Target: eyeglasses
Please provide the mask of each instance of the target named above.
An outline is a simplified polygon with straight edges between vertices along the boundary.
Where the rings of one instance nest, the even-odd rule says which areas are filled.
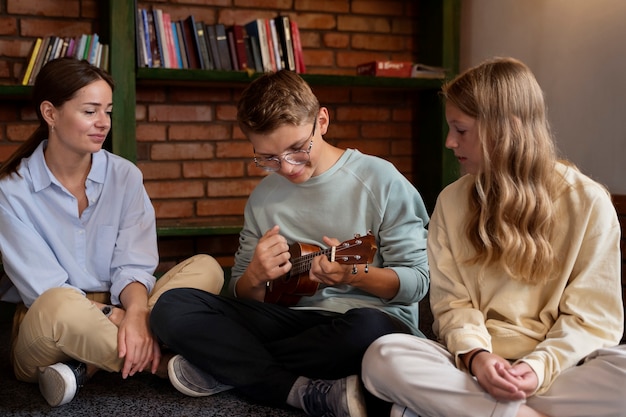
[[[257,157],[255,154],[254,161],[256,166],[266,171],[275,172],[280,170],[282,160],[292,165],[304,165],[310,161],[310,153],[313,143],[313,137],[315,133],[316,126],[316,122],[314,122],[312,132],[311,132],[309,145],[307,149],[303,149],[296,151],[288,152],[278,156],[266,157]]]

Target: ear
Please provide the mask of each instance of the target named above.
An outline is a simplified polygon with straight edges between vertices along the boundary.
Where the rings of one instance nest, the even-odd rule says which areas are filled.
[[[44,119],[48,125],[52,127],[55,123],[56,113],[56,109],[52,103],[46,100],[40,104],[40,111]]]
[[[319,123],[320,130],[319,128],[320,133],[322,136],[326,134],[329,124],[330,123],[328,109],[325,107],[321,107],[318,114],[317,118],[317,122]]]

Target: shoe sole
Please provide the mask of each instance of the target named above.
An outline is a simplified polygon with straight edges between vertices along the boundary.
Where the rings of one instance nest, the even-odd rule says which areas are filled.
[[[39,369],[40,374],[38,379],[40,392],[51,407],[55,407],[69,403],[75,396],[77,389],[75,375],[69,367],[63,364],[59,363]]]
[[[367,413],[366,409],[364,396],[361,387],[359,378],[355,375],[353,375],[346,378],[346,385],[347,405],[350,417],[367,417]]]
[[[193,397],[204,397],[214,395],[231,389],[234,387],[217,383],[219,384],[215,388],[210,391],[199,392],[190,389],[183,384],[175,377],[176,373],[174,369],[178,354],[168,361],[168,377],[172,385],[180,392],[188,396]]]

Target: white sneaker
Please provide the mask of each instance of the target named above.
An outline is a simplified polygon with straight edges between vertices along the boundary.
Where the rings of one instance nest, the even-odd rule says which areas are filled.
[[[39,375],[38,380],[40,392],[46,400],[50,406],[55,407],[68,403],[73,399],[78,391],[84,384],[86,380],[86,364],[76,361],[72,361],[65,363],[58,363],[45,367],[39,368]]]

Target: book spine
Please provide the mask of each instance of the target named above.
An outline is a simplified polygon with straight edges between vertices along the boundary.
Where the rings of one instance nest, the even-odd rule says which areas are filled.
[[[232,30],[227,30],[227,34],[229,49],[230,51],[231,63],[233,70],[237,71],[240,70],[239,64],[237,56],[237,52],[236,48],[237,48],[235,39],[234,34]]]
[[[204,26],[203,22],[195,22],[196,29],[197,39],[198,44],[201,55],[201,59],[203,63],[202,69],[212,70],[214,68],[210,58],[209,51],[204,32]]]
[[[202,63],[201,65],[197,40],[197,36],[195,28],[195,23],[193,22],[193,18],[194,17],[190,16],[182,22],[182,26],[184,42],[187,55],[189,62],[189,68],[196,69],[202,68]]]
[[[143,27],[143,33],[144,37],[143,41],[145,46],[146,62],[146,67],[152,68],[153,66],[151,45],[150,44],[150,37],[149,26],[148,13],[146,9],[141,9],[141,23]]]
[[[306,68],[300,36],[299,28],[297,22],[291,19],[290,23],[291,33],[293,46],[294,56],[295,65],[297,73],[302,74],[306,72]]]
[[[180,67],[185,69],[189,68],[188,56],[186,51],[182,29],[182,21],[173,22],[173,31],[176,35],[177,47],[177,51],[179,55],[180,59]]]
[[[168,55],[169,59],[169,68],[179,68],[176,53],[173,34],[172,29],[171,20],[171,16],[167,12],[162,12],[163,26],[165,38],[165,43],[167,46]]]
[[[211,58],[213,63],[214,69],[218,70],[222,70],[223,68],[221,61],[217,44],[216,31],[215,25],[205,25],[205,35]]]
[[[42,38],[37,38],[34,43],[33,47],[27,67],[22,80],[22,85],[27,85],[31,74],[35,64],[42,42]]]
[[[240,25],[234,25],[229,29],[232,31],[235,42],[235,46],[236,50],[237,58],[240,70],[247,70],[252,62],[249,58],[249,49],[247,43],[247,34],[244,27]]]
[[[163,23],[163,13],[161,9],[153,9],[154,18],[156,39],[158,45],[161,58],[162,68],[171,68],[171,63],[168,49],[165,36],[165,29]]]
[[[270,31],[275,59],[276,65],[276,69],[279,70],[285,68],[285,64],[281,46],[277,31],[276,25],[274,19],[270,19],[268,20],[270,27]]]
[[[263,25],[264,23],[264,28],[266,35],[267,44],[270,67],[270,71],[277,71],[277,66],[276,57],[274,51],[274,47],[273,38],[272,38],[270,25],[268,19],[262,19]]]
[[[221,64],[223,70],[233,70],[233,67],[230,54],[230,50],[226,33],[225,25],[221,24],[216,24],[215,27],[216,42]]]
[[[257,71],[261,72],[267,72],[272,70],[270,60],[267,39],[267,35],[265,30],[265,26],[262,19],[256,19],[246,24],[246,29],[251,39],[251,43],[253,45],[255,45],[259,52],[260,62],[261,64],[260,71],[257,67]],[[252,39],[256,40],[252,43]],[[254,52],[254,46],[253,47],[253,54]]]
[[[283,54],[285,62],[285,68],[292,71],[295,71],[295,62],[293,48],[293,44],[291,36],[291,28],[290,21],[289,17],[285,16],[277,16],[275,20],[278,33],[281,43],[281,47],[283,51]]]
[[[157,31],[156,27],[157,25],[155,21],[154,11],[152,12],[147,12],[148,29],[149,41],[150,44],[153,68],[159,68],[163,67],[162,57],[160,48],[159,43],[157,39]]]
[[[93,65],[95,65],[96,61],[97,47],[98,49],[99,41],[99,35],[95,33],[92,36],[92,40],[89,51],[88,52],[88,62],[89,62]]]

